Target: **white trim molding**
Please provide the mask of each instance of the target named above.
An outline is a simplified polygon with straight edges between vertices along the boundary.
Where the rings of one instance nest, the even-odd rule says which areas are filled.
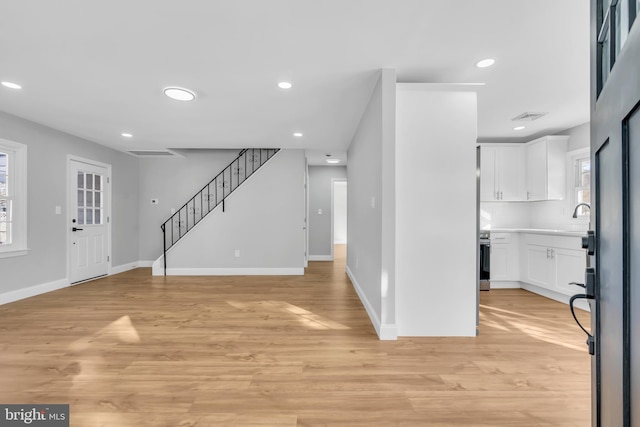
[[[334,257],[331,255],[309,255],[308,260],[311,261],[334,261]]]
[[[521,286],[520,282],[514,281],[490,281],[490,288],[493,289],[519,289],[522,287]]]
[[[232,276],[255,275],[304,275],[304,268],[167,268],[167,276]],[[156,275],[162,275],[163,273],[161,270],[161,274],[153,274]]]
[[[69,286],[69,282],[66,278],[51,282],[6,292],[0,294],[0,305],[9,303],[28,298],[61,289]]]
[[[380,340],[397,340],[398,333],[396,324],[382,324],[379,318],[358,282],[348,266],[346,268],[346,272],[368,315]]]

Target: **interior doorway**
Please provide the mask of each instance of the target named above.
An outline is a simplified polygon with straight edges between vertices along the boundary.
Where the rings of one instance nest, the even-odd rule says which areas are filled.
[[[347,245],[347,181],[344,179],[332,179],[332,213],[331,224],[332,260],[335,256],[334,245]]]

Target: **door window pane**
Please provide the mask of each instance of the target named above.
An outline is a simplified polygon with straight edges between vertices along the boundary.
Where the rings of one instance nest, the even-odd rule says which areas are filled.
[[[604,82],[606,82],[608,78],[610,71],[610,50],[609,35],[608,31],[607,31],[604,39],[601,44],[602,45],[601,58],[601,62],[602,82],[601,86],[604,86]]]
[[[101,225],[103,220],[103,216],[100,209],[93,209],[102,207],[104,201],[102,195],[104,177],[102,175],[83,172],[78,172],[78,178],[77,201],[77,221],[78,225]]]

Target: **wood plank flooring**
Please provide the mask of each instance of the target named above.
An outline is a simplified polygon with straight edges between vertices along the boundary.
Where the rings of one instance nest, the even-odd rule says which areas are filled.
[[[336,262],[311,262],[305,276],[267,277],[151,277],[149,269],[140,269],[0,306],[0,403],[70,403],[72,426],[327,426],[588,426],[590,422],[590,364],[582,333],[572,320],[567,306],[521,290],[493,290],[482,293],[480,336],[472,338],[402,338],[396,341],[379,341],[358,298],[344,272],[344,247],[337,247]],[[588,313],[580,313],[584,322],[588,324]]]

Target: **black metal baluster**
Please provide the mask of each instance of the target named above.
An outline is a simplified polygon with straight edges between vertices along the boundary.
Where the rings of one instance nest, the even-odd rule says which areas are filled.
[[[241,150],[236,158],[224,169],[198,192],[163,224],[161,226],[163,233],[163,249],[165,274],[166,276],[166,252],[201,220],[221,203],[224,213],[226,206],[226,198],[234,191],[251,175],[279,151],[279,149],[268,149],[260,148],[257,157],[254,148]],[[196,197],[200,197],[200,215],[196,214]],[[206,188],[208,212],[204,213],[204,200],[203,200]],[[240,168],[241,156],[244,156],[244,167],[241,178]],[[170,243],[167,242],[168,238],[166,227],[171,223]],[[222,198],[218,194],[218,186],[222,187]],[[236,182],[234,184],[234,165],[237,172]],[[215,187],[214,194],[210,192],[212,183]],[[182,225],[182,215],[184,209],[185,223]],[[213,194],[215,199],[212,207],[211,198]],[[176,226],[178,230],[178,236],[176,239],[175,230]],[[188,212],[190,208],[194,210],[191,216]],[[189,224],[189,217],[192,217],[192,225]]]
[[[166,229],[165,224],[162,225],[163,237],[163,254],[164,272],[165,277],[166,275],[167,264],[166,259],[166,250],[167,252],[166,243]]]

